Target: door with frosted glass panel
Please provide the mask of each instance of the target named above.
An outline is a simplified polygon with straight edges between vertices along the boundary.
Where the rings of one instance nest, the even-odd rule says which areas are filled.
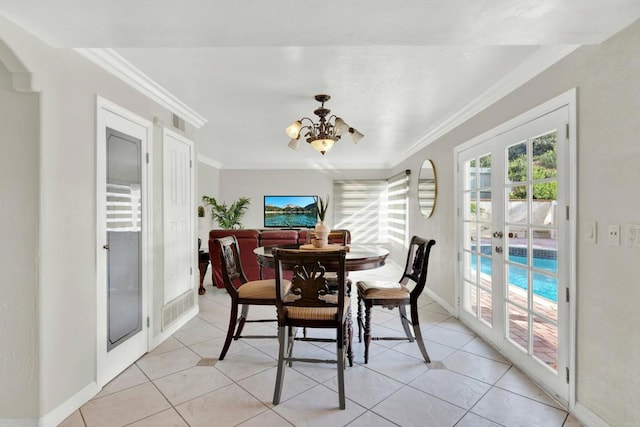
[[[568,236],[569,223],[565,213],[568,202],[568,147],[565,129],[569,111],[564,107],[495,136],[459,154],[459,197],[462,214],[459,219],[461,263],[460,304],[462,318],[524,370],[562,400],[568,400],[568,302],[565,295],[569,285]]]
[[[148,243],[147,165],[146,158],[151,127],[150,123],[103,99],[98,97],[96,158],[97,206],[97,297],[97,383],[101,387],[129,366],[148,350],[147,286],[148,274]]]

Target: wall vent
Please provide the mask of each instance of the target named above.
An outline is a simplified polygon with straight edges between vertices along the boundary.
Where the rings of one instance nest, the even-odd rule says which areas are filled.
[[[190,290],[170,302],[162,308],[162,330],[164,330],[188,311],[195,305],[194,291]]]
[[[175,114],[172,114],[172,124],[174,128],[182,131],[183,133],[185,130],[185,120],[179,116]]]

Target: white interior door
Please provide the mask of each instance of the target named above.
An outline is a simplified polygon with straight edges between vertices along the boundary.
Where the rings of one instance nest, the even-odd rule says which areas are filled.
[[[490,137],[458,153],[458,197],[461,213],[458,220],[460,260],[461,267],[459,275],[460,317],[482,336],[492,342],[517,365],[562,401],[569,401],[569,381],[568,377],[570,340],[568,293],[571,275],[570,222],[567,214],[571,184],[569,180],[569,139],[566,131],[569,120],[569,110],[566,105]]]
[[[147,255],[148,251],[147,176],[146,158],[149,138],[150,124],[106,101],[98,98],[97,155],[97,276],[97,384],[103,386],[148,350],[147,308],[148,292]]]
[[[163,205],[164,221],[164,304],[168,303],[177,297],[194,288],[195,284],[193,273],[196,252],[194,238],[195,206],[193,188],[193,143],[176,133],[165,129],[163,133],[163,177],[164,201]]]

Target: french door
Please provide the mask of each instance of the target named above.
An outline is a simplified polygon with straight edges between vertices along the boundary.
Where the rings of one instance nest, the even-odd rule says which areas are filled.
[[[458,227],[460,262],[458,277],[459,316],[484,338],[492,342],[500,351],[562,401],[569,402],[569,310],[568,295],[571,264],[569,207],[570,189],[568,124],[569,108],[564,106],[500,131],[457,153],[458,171]]]

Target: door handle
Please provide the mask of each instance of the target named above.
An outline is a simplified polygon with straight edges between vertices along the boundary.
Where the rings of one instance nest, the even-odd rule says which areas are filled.
[[[109,246],[110,245],[107,244],[103,245],[103,249],[107,250],[108,252],[109,248]]]
[[[493,237],[496,238],[503,238],[503,233],[501,231],[497,231],[493,233]]]
[[[496,246],[495,249],[496,253],[500,254],[503,253],[503,248],[499,246]]]

